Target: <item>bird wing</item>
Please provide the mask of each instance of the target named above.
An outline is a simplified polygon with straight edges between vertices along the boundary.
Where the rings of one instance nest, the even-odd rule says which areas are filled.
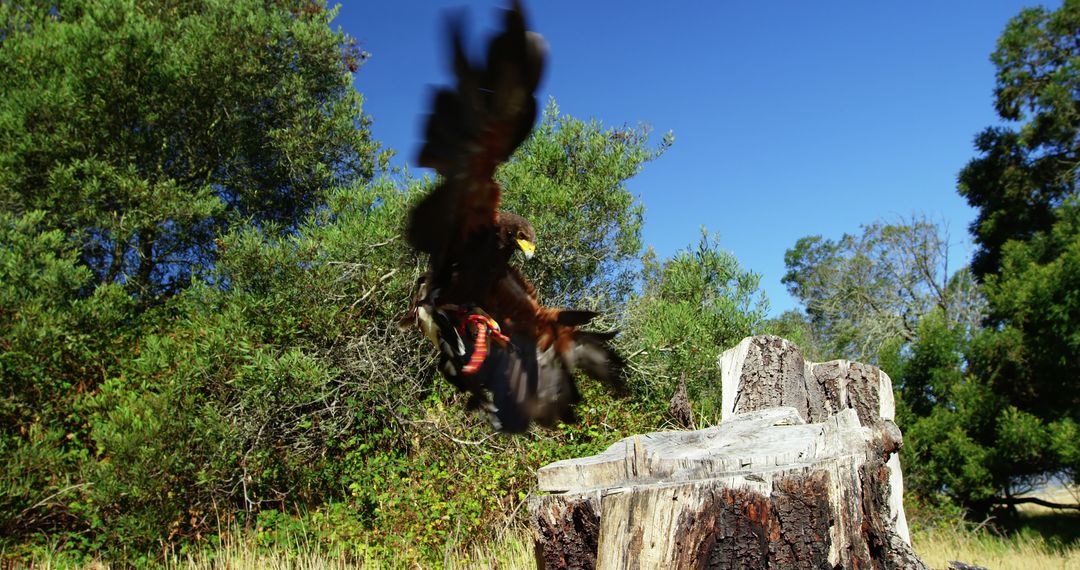
[[[516,269],[495,254],[501,188],[494,178],[495,171],[530,134],[537,115],[536,91],[543,68],[546,46],[540,35],[527,31],[520,4],[516,1],[505,15],[503,30],[489,42],[486,62],[473,63],[465,53],[461,21],[450,21],[455,86],[435,91],[431,114],[427,117],[419,165],[435,169],[441,177],[437,187],[411,210],[406,233],[411,246],[430,255],[428,274],[421,280],[408,318],[431,339],[440,354],[440,370],[459,389],[472,394],[468,406],[486,410],[497,429],[509,432],[525,431],[532,422],[551,427],[558,421],[573,422],[573,406],[581,399],[572,376],[576,368],[611,385],[622,386],[622,361],[608,344],[614,334],[590,333],[576,330],[596,317],[594,312],[551,309],[539,304],[534,286]]]
[[[437,256],[444,255],[447,244],[463,243],[475,229],[494,225],[502,191],[494,178],[495,171],[530,134],[537,115],[536,91],[544,65],[546,45],[542,37],[526,29],[525,18],[519,3],[515,2],[505,14],[503,30],[490,41],[486,62],[472,62],[464,50],[463,29],[460,19],[451,19],[450,30],[456,86],[436,90],[424,133],[425,139],[418,158],[418,165],[435,169],[442,177],[437,187],[412,210],[407,231],[409,242],[418,250]]]
[[[532,284],[515,267],[508,267],[507,274],[498,282],[494,295],[483,305],[501,325],[511,341],[504,347],[493,345],[490,363],[486,363],[482,383],[491,393],[494,422],[500,430],[511,432],[524,431],[532,421],[549,428],[557,422],[574,423],[573,407],[581,400],[574,378],[574,371],[579,370],[619,392],[624,392],[624,361],[610,345],[614,332],[591,332],[577,329],[596,317],[597,313],[590,311],[553,309],[539,304]]]
[[[574,423],[575,419],[573,408],[581,399],[573,377],[576,369],[620,392],[624,391],[624,362],[610,344],[615,332],[602,333],[577,330],[576,326],[586,324],[597,314],[589,311],[563,311],[542,306],[536,301],[531,284],[515,269],[508,273],[499,283],[499,301],[488,299],[485,307],[496,308],[489,313],[479,306],[465,307],[453,304],[438,304],[435,293],[428,288],[428,276],[419,280],[409,319],[430,339],[440,355],[439,369],[458,390],[471,394],[468,407],[486,412],[493,426],[500,431],[515,433],[526,431],[532,423],[552,428],[557,422]]]

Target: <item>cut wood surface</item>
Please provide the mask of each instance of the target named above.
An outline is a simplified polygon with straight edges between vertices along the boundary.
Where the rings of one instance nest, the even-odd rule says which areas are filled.
[[[722,356],[724,420],[718,426],[696,431],[657,432],[624,438],[599,455],[556,462],[538,470],[539,495],[529,504],[536,533],[538,563],[549,568],[926,568],[911,550],[899,495],[902,485],[896,453],[902,440],[894,423],[891,381],[875,367],[841,361],[819,364],[806,362],[794,345],[775,336],[750,337]]]

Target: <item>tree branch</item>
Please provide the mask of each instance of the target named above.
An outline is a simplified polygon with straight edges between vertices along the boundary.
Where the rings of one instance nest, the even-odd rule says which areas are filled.
[[[1035,497],[1007,497],[1003,498],[997,498],[993,500],[993,504],[1000,505],[1034,504],[1054,509],[1080,510],[1080,504],[1074,504],[1056,503]]]

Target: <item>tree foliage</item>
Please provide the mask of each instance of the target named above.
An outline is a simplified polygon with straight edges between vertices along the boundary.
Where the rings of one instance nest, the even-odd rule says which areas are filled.
[[[624,341],[642,393],[654,393],[657,398],[669,397],[680,379],[685,379],[692,398],[699,406],[699,414],[718,419],[721,400],[721,381],[717,359],[720,353],[758,330],[768,309],[768,302],[760,288],[760,275],[741,268],[735,256],[719,248],[719,239],[703,229],[699,242],[677,252],[669,259],[661,260],[650,250],[643,259],[644,284],[641,293],[632,300],[627,311],[627,330]]]
[[[1080,63],[1080,2],[1067,1],[1055,12],[1040,8],[1024,10],[1008,24],[992,57],[997,69],[996,107],[1000,117],[1016,126],[985,130],[975,141],[981,155],[969,162],[960,176],[959,191],[979,213],[971,228],[978,248],[972,265],[984,285],[989,303],[988,329],[969,355],[970,370],[998,400],[992,411],[992,428],[999,441],[1014,443],[1013,453],[996,455],[991,471],[996,492],[1005,497],[1032,480],[1063,469],[1077,476],[1075,460],[1080,444],[1067,438],[1080,420],[1080,394],[1075,383],[1080,376],[1080,297],[1080,231],[1077,183],[1080,164]]]
[[[1063,472],[1077,477],[1079,402],[1076,380],[1080,375],[1075,356],[1080,353],[1080,255],[1080,226],[1077,222],[1077,169],[1080,164],[1080,43],[1080,2],[1067,1],[1058,10],[1028,9],[1009,22],[991,59],[997,67],[996,109],[1009,126],[988,127],[974,141],[979,154],[960,172],[958,190],[978,212],[971,230],[977,248],[970,267],[950,276],[941,254],[944,244],[932,226],[920,223],[899,227],[870,225],[861,239],[846,236],[837,243],[817,237],[803,239],[787,254],[789,273],[785,280],[793,294],[805,301],[811,328],[829,350],[847,356],[876,354],[900,392],[898,420],[906,434],[904,451],[909,489],[918,497],[934,502],[943,496],[977,513],[1015,504],[1014,495]]]
[[[937,503],[944,496],[980,517],[996,506],[1009,505],[1014,495],[1032,490],[1053,474],[1074,469],[1076,422],[1069,417],[1041,418],[1021,407],[984,372],[986,363],[1000,360],[1002,351],[1011,348],[1002,344],[1003,336],[992,329],[984,329],[971,339],[948,324],[937,311],[921,320],[918,340],[910,348],[910,352],[892,372],[901,396],[898,407],[898,421],[905,429],[905,446],[902,451],[907,466],[905,484],[915,498]]]
[[[625,182],[639,172],[648,162],[657,158],[674,142],[669,132],[655,148],[650,146],[650,130],[645,127],[605,128],[595,120],[587,122],[560,114],[555,101],[551,100],[535,133],[515,155],[515,159],[499,170],[498,178],[505,188],[503,208],[526,217],[537,228],[539,249],[536,258],[526,266],[527,274],[545,295],[544,301],[555,306],[578,306],[595,303],[608,308],[625,301],[636,284],[636,266],[642,246],[641,237],[644,207],[625,187]]]
[[[43,223],[45,213],[36,211],[20,215],[0,211],[0,320],[0,464],[0,536],[16,536],[29,530],[63,528],[71,524],[74,517],[65,509],[53,509],[87,483],[80,480],[79,468],[86,456],[89,437],[86,419],[75,411],[83,394],[95,388],[102,378],[116,373],[126,344],[139,330],[128,320],[130,300],[116,284],[97,287],[89,296],[85,292],[92,282],[91,271],[78,263],[78,253],[59,230],[48,229]]]
[[[589,404],[576,425],[514,439],[492,438],[484,418],[464,411],[464,400],[436,376],[432,351],[419,334],[396,328],[423,265],[400,237],[409,208],[429,185],[403,175],[371,179],[334,168],[335,180],[287,217],[244,217],[223,199],[226,183],[213,187],[214,230],[182,237],[209,254],[198,261],[200,278],[181,290],[162,280],[155,292],[173,291],[150,305],[124,272],[118,279],[102,278],[100,259],[86,252],[103,234],[63,224],[57,209],[20,213],[24,194],[6,193],[0,264],[0,370],[6,392],[0,405],[3,494],[0,504],[3,549],[15,555],[36,548],[81,552],[136,566],[153,561],[163,546],[191,548],[229,524],[255,527],[266,540],[291,540],[296,531],[322,547],[358,555],[375,549],[397,560],[440,560],[449,536],[478,541],[513,521],[534,484],[534,468],[556,459],[598,451],[618,437],[663,426],[669,377],[711,366],[718,352],[761,317],[750,301],[758,284],[712,243],[664,262],[648,257],[651,277],[643,289],[633,270],[640,259],[642,206],[625,188],[626,181],[670,145],[670,136],[652,147],[647,129],[613,129],[558,114],[553,103],[532,138],[500,173],[507,208],[528,215],[539,228],[539,255],[526,266],[547,302],[606,309],[602,322],[626,327],[621,344],[641,348],[656,336],[690,360],[668,360],[663,350],[631,357],[636,393],[624,400],[589,382],[581,386]],[[93,200],[75,215],[91,228],[111,220]],[[690,295],[714,311],[704,319],[679,304],[678,295]],[[693,343],[680,343],[666,323],[680,322],[696,331]],[[122,179],[95,182],[102,193],[122,192]],[[147,193],[125,197],[136,211],[151,203]],[[114,155],[123,155],[137,137],[115,142]],[[617,311],[627,301],[651,321]],[[309,145],[337,144],[324,130]],[[363,120],[350,136],[367,137]],[[67,29],[50,22],[46,35]],[[127,5],[134,22],[144,12]],[[72,161],[93,159],[70,150]]]
[[[920,318],[934,310],[939,310],[947,321],[965,329],[975,329],[982,318],[985,304],[967,267],[950,273],[947,236],[940,227],[923,217],[897,223],[878,222],[865,226],[861,235],[845,235],[836,241],[817,236],[804,237],[785,253],[786,276],[782,279],[791,294],[804,304],[815,344],[826,358],[845,358],[875,362],[889,342],[907,343],[916,340]]]
[[[614,128],[561,115],[552,101],[534,134],[497,176],[505,186],[504,207],[529,217],[538,230],[538,255],[524,266],[548,304],[604,310],[597,324],[621,328],[620,347],[629,360],[631,394],[624,399],[586,381],[580,423],[516,438],[492,437],[489,426],[436,374],[433,352],[418,333],[396,328],[423,266],[401,237],[408,210],[430,183],[388,172],[350,79],[365,56],[350,39],[329,27],[335,11],[310,1],[0,2],[0,282],[0,549],[9,557],[47,549],[133,565],[151,564],[167,550],[205,547],[222,529],[252,528],[260,540],[292,542],[299,533],[311,545],[360,557],[375,550],[403,563],[441,561],[445,550],[486,538],[515,521],[535,483],[534,468],[557,459],[598,451],[620,436],[661,428],[673,382],[683,374],[699,392],[719,389],[714,359],[760,323],[765,306],[756,280],[710,237],[664,261],[642,251],[643,207],[625,183],[672,144],[670,134],[654,143],[648,128]]]
[[[78,0],[67,2],[7,2],[0,6],[0,141],[0,203],[7,212],[44,211],[46,224],[78,243],[82,262],[94,272],[96,283],[122,283],[145,298],[178,291],[216,257],[215,238],[231,225],[251,223],[271,231],[289,229],[332,188],[373,174],[379,159],[350,76],[364,56],[347,37],[327,26],[335,12],[307,0],[268,3],[251,1],[133,2]]]
[[[1071,196],[1075,196],[1080,165],[1080,101],[1080,47],[1075,40],[1080,31],[1080,2],[1069,0],[1052,12],[1042,7],[1026,9],[1008,23],[991,58],[997,69],[995,107],[1002,120],[1020,124],[1019,128],[990,127],[976,137],[976,148],[982,155],[970,161],[960,174],[959,191],[979,213],[971,228],[977,247],[972,266],[978,278],[1000,272],[1005,245],[1011,241],[1025,241],[1040,233],[1048,232],[1057,219],[1056,210]]]

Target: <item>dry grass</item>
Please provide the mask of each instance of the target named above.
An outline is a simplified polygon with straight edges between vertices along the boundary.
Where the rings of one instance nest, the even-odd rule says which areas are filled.
[[[936,529],[915,533],[913,540],[915,550],[931,568],[948,568],[948,562],[954,560],[995,570],[1024,569],[1067,569],[1080,570],[1080,512],[1059,510],[1032,504],[1018,505],[1019,520],[1013,524],[1010,535],[1006,537],[984,528],[974,533],[962,528],[948,529]],[[1039,497],[1049,501],[1070,504],[1077,503],[1077,490],[1064,487],[1057,487],[1039,492]]]
[[[243,533],[234,533],[215,550],[169,556],[163,563],[166,570],[374,570],[424,567],[415,562],[396,559],[391,556],[333,556],[323,553],[299,540],[290,545],[271,549],[259,548],[252,540],[235,538]],[[535,567],[531,539],[527,530],[509,531],[501,540],[464,550],[448,545],[443,562],[431,566],[451,570],[495,569],[514,570]],[[32,560],[27,567],[37,570],[58,570],[76,567],[67,560],[45,556]],[[110,570],[112,566],[101,561],[80,566],[85,570]]]
[[[940,569],[948,568],[948,561],[956,560],[994,570],[1018,570],[1039,569],[1080,570],[1080,545],[1063,548],[1053,546],[1041,537],[1029,536],[1000,537],[983,530],[975,534],[966,531],[937,530],[915,534],[914,548],[931,568]],[[361,561],[329,556],[298,546],[293,548],[267,552],[244,542],[233,542],[210,554],[205,552],[170,558],[165,567],[171,570],[362,570],[404,568],[418,568],[416,564],[390,559],[369,559]],[[439,566],[454,570],[465,570],[494,568],[510,570],[535,568],[531,544],[524,531],[493,543],[462,552],[449,553]],[[32,566],[42,570],[57,570],[70,567],[62,562],[38,559]],[[86,566],[86,570],[108,570],[110,566],[98,563]]]
[[[918,534],[913,537],[914,549],[931,568],[939,569],[948,568],[948,561],[959,561],[995,570],[1064,569],[1080,570],[1080,547],[1057,548],[1038,537],[1026,536],[1000,537],[984,531],[977,533],[937,530]]]
[[[952,559],[994,570],[1021,570],[1036,569],[1080,570],[1080,544],[1064,547],[1051,544],[1039,536],[1023,535],[1004,538],[984,530],[974,534],[966,531],[945,529],[918,533],[913,537],[916,551],[931,568],[945,569]],[[206,552],[172,557],[164,566],[171,570],[363,570],[405,568],[418,568],[417,564],[384,558],[361,561],[322,554],[300,545],[287,549],[268,551],[257,549],[247,541],[235,541],[223,545],[211,554]],[[508,535],[499,541],[461,552],[449,551],[440,566],[453,570],[487,569],[492,568],[510,570],[535,568],[531,543],[525,530]],[[38,559],[31,567],[43,570],[57,570],[71,567],[63,562]],[[97,563],[85,566],[86,570],[109,570],[109,565]]]
[[[404,568],[420,568],[416,562],[408,562],[384,556],[367,557],[363,562],[352,558],[327,556],[297,543],[293,548],[269,552],[261,551],[243,542],[227,545],[212,554],[200,553],[196,555],[172,558],[166,565],[167,570],[365,570]],[[439,567],[451,570],[496,569],[512,570],[535,567],[531,543],[524,530],[510,533],[500,540],[464,551],[448,548]]]
[[[466,570],[495,568],[508,570],[529,569],[536,567],[531,534],[523,529],[516,532],[510,532],[499,541],[471,549],[466,555],[456,559],[449,559],[446,567],[453,570]]]
[[[974,534],[958,528],[917,533],[914,538],[916,550],[931,568],[941,569],[948,568],[948,561],[956,560],[996,570],[1015,570],[1041,569],[1080,570],[1080,542],[1064,545],[1061,540],[1043,538],[1030,529],[1009,537],[998,536],[985,529]],[[273,553],[259,552],[249,545],[235,543],[222,547],[212,558],[205,554],[173,559],[167,567],[174,570],[311,570],[318,569],[341,570],[417,567],[394,559],[369,559],[361,563],[314,553],[299,545],[292,549]],[[465,570],[494,568],[512,570],[535,567],[531,542],[526,530],[509,533],[500,540],[464,551],[448,550],[441,566],[453,570]],[[1060,525],[1080,533],[1080,517],[1028,504],[1022,511],[1026,524],[1045,527]]]
[[[379,564],[360,563],[341,557],[332,557],[315,552],[299,550],[283,550],[275,552],[262,552],[250,547],[238,546],[230,546],[214,552],[212,556],[204,551],[193,555],[174,558],[167,561],[165,567],[170,570],[340,570],[350,570],[374,568],[382,568]]]
[[[920,531],[913,536],[915,550],[931,568],[944,569],[954,560],[995,570],[1059,569],[1064,570],[1080,570],[1080,513],[1056,510],[1036,505],[1021,505],[1021,518],[1012,534],[1006,538],[985,528],[973,533],[961,527]],[[384,554],[363,559],[329,556],[308,545],[301,539],[291,545],[272,550],[257,548],[252,540],[235,539],[226,541],[216,551],[174,556],[166,561],[166,568],[173,570],[334,570],[420,568],[416,563],[393,559]],[[435,566],[456,570],[497,568],[511,570],[535,567],[531,539],[528,530],[520,529],[505,534],[500,540],[464,550],[448,544],[443,560]],[[1066,503],[1076,501],[1067,489],[1039,495],[1045,499]],[[70,567],[59,560],[40,559],[34,561],[33,567],[48,570]],[[108,565],[90,564],[87,570],[108,570]],[[233,537],[244,534],[237,531]]]

